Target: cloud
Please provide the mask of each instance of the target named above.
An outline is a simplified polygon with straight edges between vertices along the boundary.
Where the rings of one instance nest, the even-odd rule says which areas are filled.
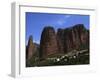
[[[65,23],[65,21],[64,20],[60,20],[56,22],[60,25],[61,25]]]
[[[59,19],[58,18],[57,24],[62,25],[67,22],[65,21],[72,16],[70,15],[65,15],[63,18]]]
[[[32,42],[39,44],[40,44],[40,40],[35,40]]]
[[[66,15],[65,18],[67,18],[71,17],[71,15]]]

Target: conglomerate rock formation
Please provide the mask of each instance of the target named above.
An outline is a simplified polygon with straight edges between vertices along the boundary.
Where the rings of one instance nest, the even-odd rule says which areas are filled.
[[[53,27],[47,26],[49,27],[45,27],[43,30],[42,35],[41,33],[40,47],[40,57],[41,57],[45,58],[47,55],[56,54],[58,53],[58,47],[57,42],[56,35],[55,31]]]
[[[71,28],[66,28],[64,31],[64,48],[65,52],[68,52],[74,49],[75,49],[78,50],[76,49],[86,48],[87,46],[85,45],[89,44],[89,35],[88,37],[89,34],[87,30],[86,29],[83,24],[80,24],[76,25]]]
[[[57,34],[54,29],[54,28],[49,26],[44,28],[41,35],[40,48],[40,57],[47,58],[45,57],[52,54],[65,53],[66,53],[72,50],[78,50],[82,49],[89,48],[89,30],[86,29],[83,24],[78,24],[69,28],[61,29],[59,29],[57,30]]]
[[[71,51],[74,50],[89,49],[89,30],[86,29],[83,24],[79,24],[75,25],[71,27],[63,29],[59,28],[56,33],[56,31],[55,31],[53,27],[49,26],[45,27],[44,28],[41,35],[40,43],[39,45],[34,43],[33,42],[33,37],[31,36],[29,37],[28,44],[26,47],[26,59],[28,60],[32,58],[32,56],[39,56],[39,58],[45,58],[43,59],[47,58],[48,55],[59,54],[66,54]]]
[[[29,59],[32,57],[33,53],[34,46],[33,43],[33,38],[34,37],[30,36],[28,42],[28,44],[26,48],[26,58]]]
[[[28,45],[26,47],[26,59],[29,60],[31,59],[34,54],[35,56],[38,50],[38,46],[34,43],[33,42],[33,38],[34,37],[30,36],[28,41]]]

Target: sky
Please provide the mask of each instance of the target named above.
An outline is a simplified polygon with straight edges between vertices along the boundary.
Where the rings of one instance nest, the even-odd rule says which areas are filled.
[[[52,13],[38,13],[30,12],[26,12],[26,16],[25,14],[26,18],[26,45],[27,43],[30,35],[34,36],[33,37],[33,42],[38,43],[39,45],[42,31],[45,26],[53,26],[55,30],[56,32],[58,28],[62,28],[63,29],[69,27],[71,27],[77,24],[84,24],[84,25],[88,30],[89,28],[89,15],[85,15],[73,14],[60,14],[56,13],[58,14]]]

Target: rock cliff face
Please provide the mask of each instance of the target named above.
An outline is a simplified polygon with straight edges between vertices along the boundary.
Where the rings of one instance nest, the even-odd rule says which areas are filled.
[[[49,27],[45,27],[43,30],[42,34],[41,35],[40,48],[40,57],[46,57],[47,55],[54,54],[58,53],[58,47],[57,42],[56,35],[55,31],[53,27],[47,26]]]
[[[56,37],[57,35],[57,41],[58,49],[59,53],[64,53],[64,29],[58,29],[57,33]]]
[[[89,34],[87,30],[85,28],[83,24],[79,24],[77,25],[76,25],[71,28],[66,28],[64,31],[64,49],[65,53],[70,51],[74,49],[79,49],[87,47],[86,46],[89,42],[89,35],[88,37]]]
[[[38,46],[34,43],[33,42],[33,38],[34,37],[30,36],[28,41],[28,45],[26,47],[26,58],[27,60],[31,59],[31,58],[34,54],[35,56],[38,50]]]
[[[63,29],[58,29],[56,34],[55,31],[53,27],[46,27],[44,28],[41,36],[40,47],[40,57],[44,57],[44,59],[47,55],[61,53],[66,53],[72,50],[76,50],[75,49],[77,50],[84,49],[89,47],[89,31],[85,28],[83,24],[78,24],[74,26],[69,28]]]
[[[30,59],[32,57],[34,49],[33,51],[34,48],[33,39],[32,35],[31,37],[30,35],[28,42],[28,44],[26,48],[27,52],[26,50],[27,59]]]

